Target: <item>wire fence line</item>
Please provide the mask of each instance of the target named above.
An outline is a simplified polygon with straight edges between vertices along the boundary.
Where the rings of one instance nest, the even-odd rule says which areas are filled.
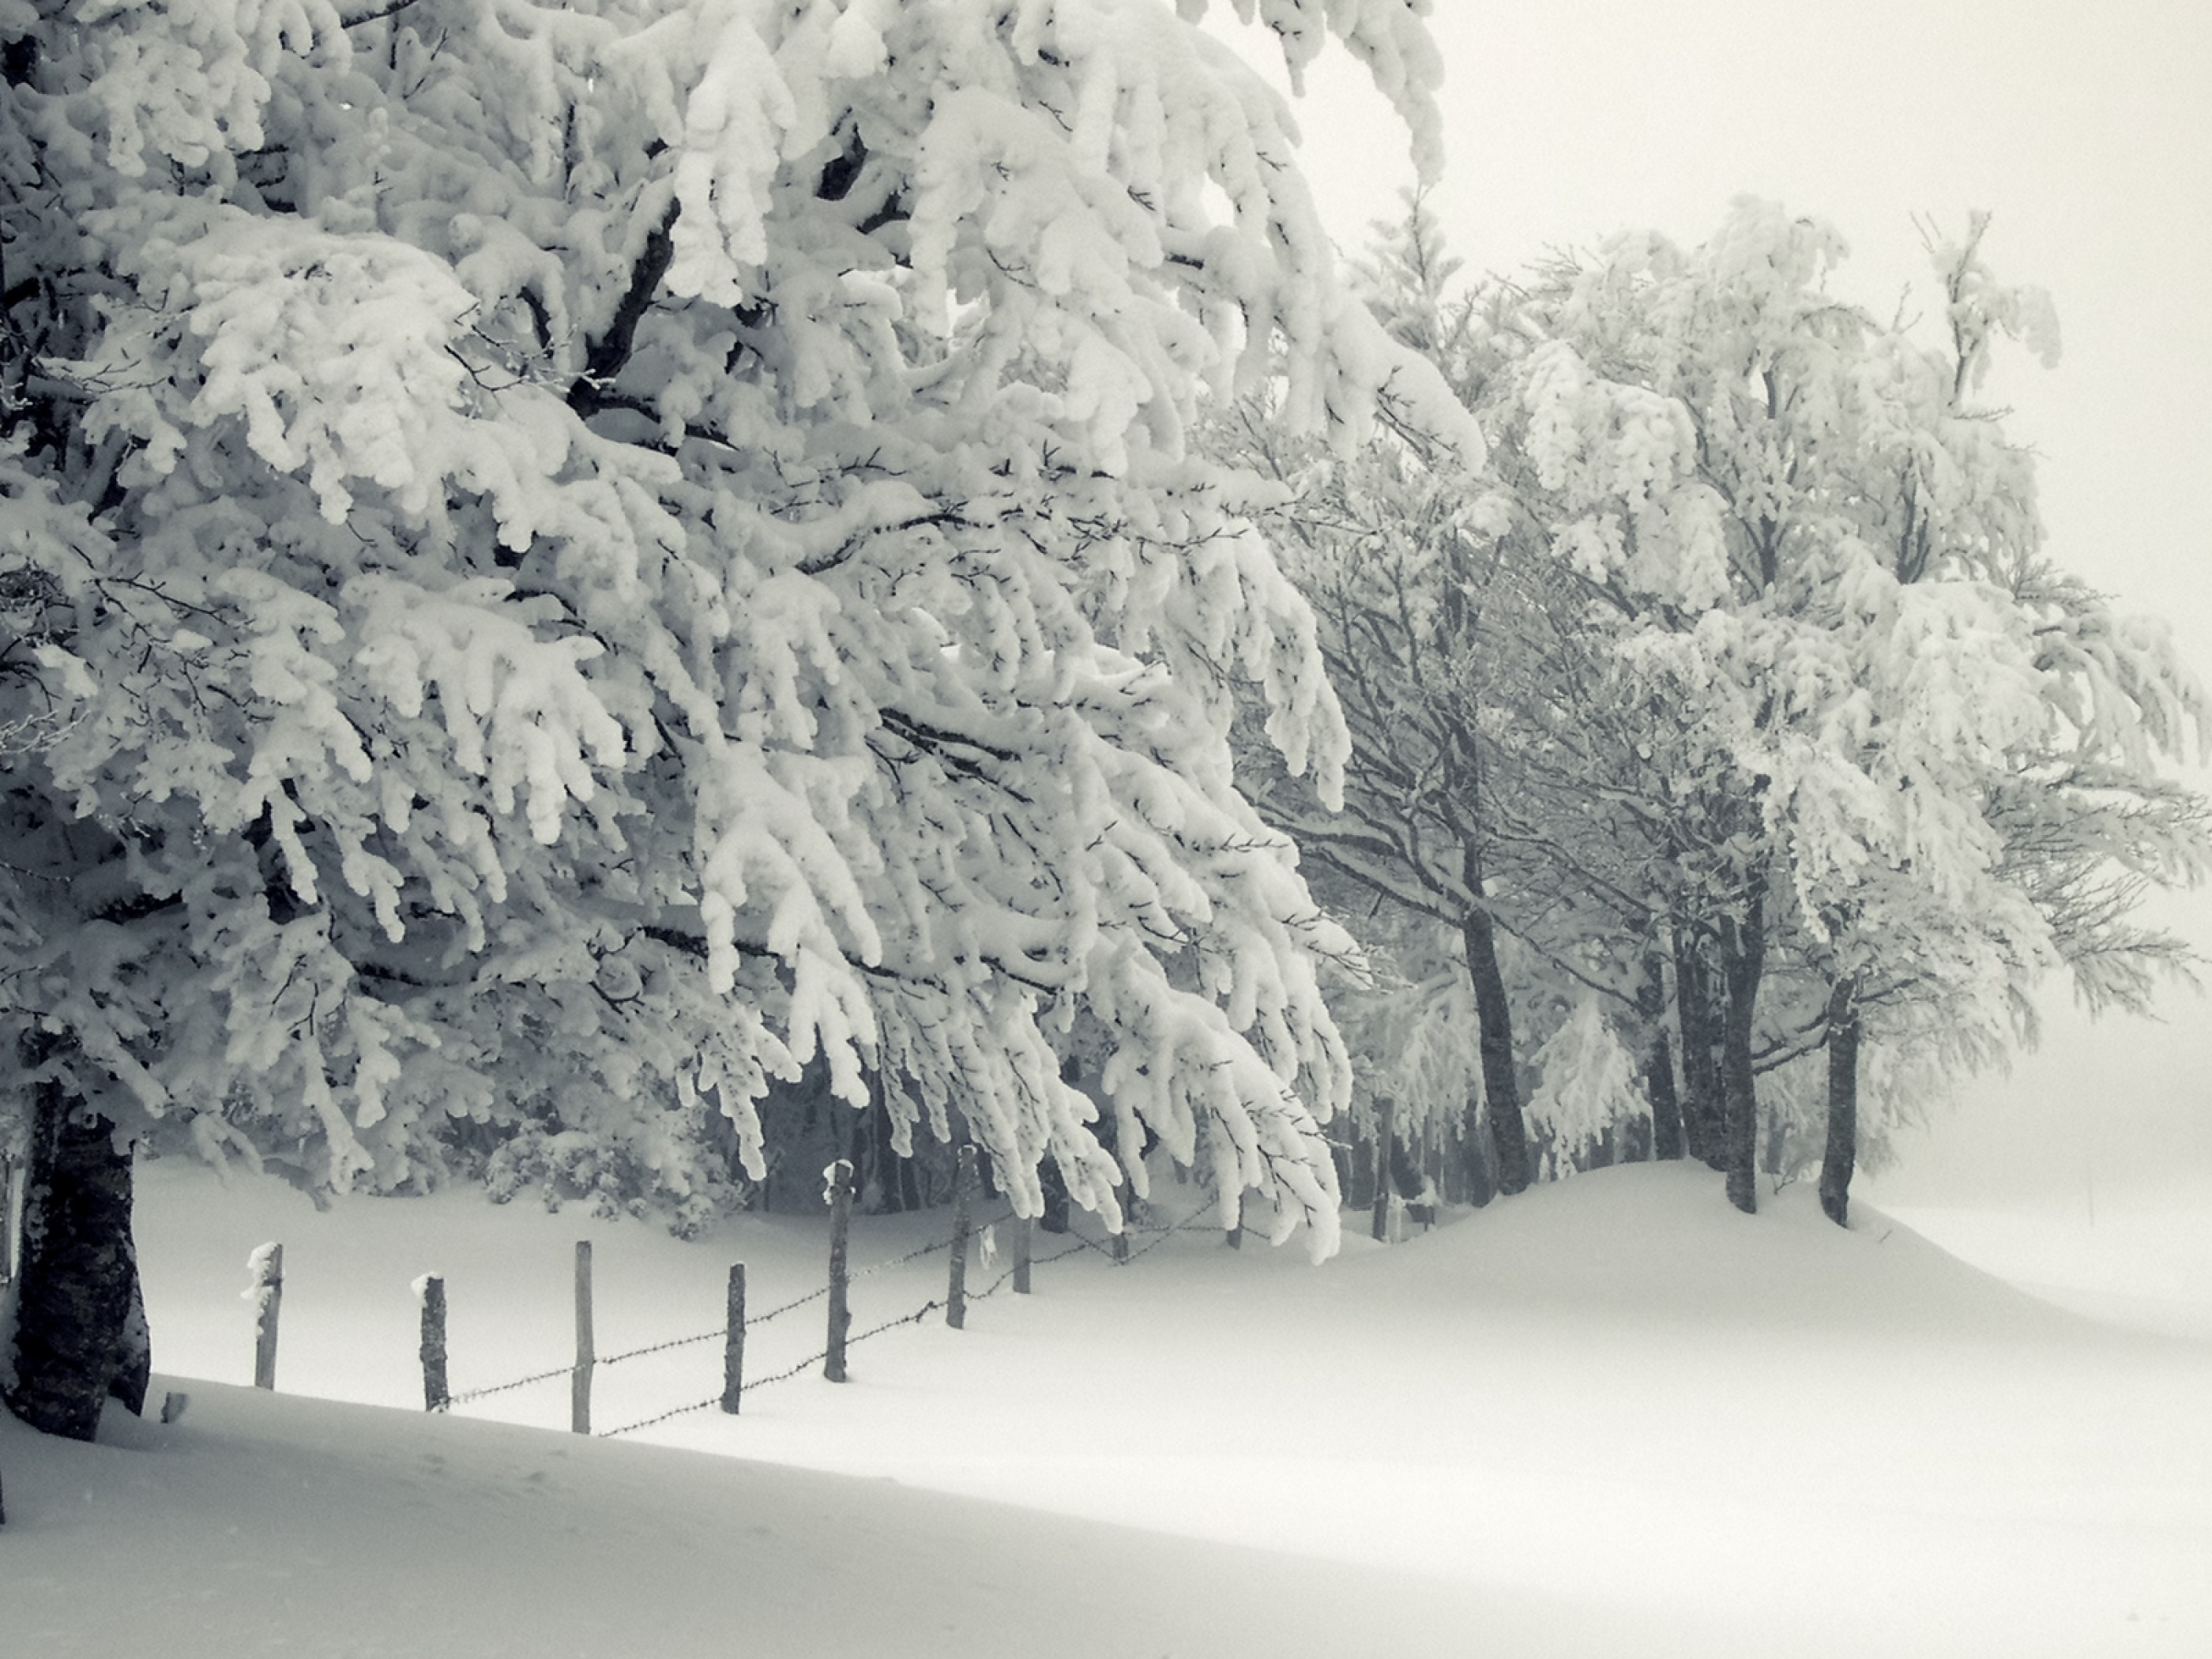
[[[611,1437],[647,1428],[674,1419],[721,1405],[724,1396],[720,1393],[623,1425],[600,1431],[597,1437]],[[848,1348],[862,1341],[903,1326],[919,1323],[931,1313],[945,1309],[946,1303],[933,1297],[915,1310],[847,1336],[845,1346]],[[811,1370],[829,1357],[826,1347],[779,1371],[743,1382],[739,1394],[790,1379]],[[1080,1236],[1073,1246],[1031,1261],[1031,1267],[1047,1265],[1089,1249],[1100,1248]],[[986,1288],[964,1297],[969,1302],[980,1301],[994,1294],[1012,1280],[1018,1269],[1009,1267]],[[945,1249],[946,1241],[929,1248]],[[926,1252],[914,1252],[903,1261]]]
[[[574,1362],[508,1381],[451,1393],[446,1399],[449,1407],[572,1375]],[[595,1358],[594,1364],[602,1368],[662,1352],[726,1338],[726,1325],[718,1325],[711,1329],[653,1343]],[[940,1239],[848,1273],[848,1283],[869,1277],[948,1248],[950,1239]],[[826,1284],[761,1313],[747,1315],[746,1324],[749,1330],[826,1297],[831,1287]]]
[[[1071,1243],[1048,1255],[1032,1257],[1026,1265],[1033,1268],[1060,1261],[1088,1249],[1122,1267],[1144,1257],[1178,1233],[1221,1231],[1195,1219],[1211,1203],[1210,1200],[1178,1221],[1163,1226],[1131,1223],[1124,1232],[1154,1234],[1148,1242],[1123,1255],[1115,1255],[1110,1246],[1070,1229]],[[443,1402],[447,1408],[576,1374],[576,1364],[569,1364],[532,1373],[517,1379],[450,1393]],[[708,1330],[648,1344],[592,1360],[596,1366],[609,1366],[656,1353],[729,1338],[730,1326],[726,1322]],[[720,1393],[611,1429],[599,1431],[594,1437],[611,1437],[631,1433],[726,1403],[726,1395]],[[904,1326],[915,1325],[948,1305],[945,1298],[931,1297],[919,1307],[845,1337],[846,1347]],[[950,1237],[938,1239],[847,1273],[848,1285],[951,1248]],[[737,1392],[742,1395],[800,1376],[828,1358],[826,1347],[769,1375],[744,1381]],[[832,1285],[828,1283],[743,1321],[746,1332],[830,1295]],[[1022,1269],[1018,1262],[1004,1269],[984,1288],[963,1296],[968,1303],[983,1300],[1004,1289]],[[1003,1223],[1020,1220],[1010,1209],[976,1229],[980,1236]]]

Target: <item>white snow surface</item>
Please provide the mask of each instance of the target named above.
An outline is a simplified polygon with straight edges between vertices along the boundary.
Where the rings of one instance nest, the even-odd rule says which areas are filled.
[[[992,1295],[953,1333],[937,1313],[856,1344],[845,1387],[805,1372],[749,1394],[738,1418],[706,1408],[611,1441],[568,1435],[566,1377],[423,1416],[412,1280],[432,1261],[447,1272],[456,1391],[561,1365],[571,1355],[572,1241],[593,1239],[599,1354],[716,1328],[730,1262],[745,1261],[754,1316],[820,1285],[826,1218],[742,1218],[689,1245],[645,1224],[490,1206],[471,1193],[343,1202],[319,1214],[289,1188],[162,1163],[142,1169],[139,1233],[161,1390],[189,1390],[191,1413],[166,1428],[111,1413],[94,1447],[40,1438],[0,1416],[0,1650],[57,1656],[921,1655],[1052,1654],[1061,1659],[1329,1655],[1962,1656],[2203,1656],[2212,1644],[2212,1340],[2104,1324],[2030,1297],[1863,1204],[1849,1233],[1830,1227],[1799,1186],[1738,1217],[1703,1170],[1636,1166],[1542,1188],[1389,1249],[1354,1237],[1334,1262],[1182,1232],[1125,1267],[1041,1234],[1034,1296]],[[720,1393],[720,1338],[599,1369],[594,1422],[609,1428]],[[275,1237],[287,1246],[279,1395],[249,1389],[253,1333],[234,1291],[243,1249]],[[855,1283],[855,1334],[944,1294],[942,1250]],[[752,1329],[747,1375],[764,1377],[819,1348],[820,1300]],[[896,1257],[950,1230],[946,1213],[854,1219],[855,1267]],[[1201,1194],[1161,1180],[1159,1213],[1180,1219]]]

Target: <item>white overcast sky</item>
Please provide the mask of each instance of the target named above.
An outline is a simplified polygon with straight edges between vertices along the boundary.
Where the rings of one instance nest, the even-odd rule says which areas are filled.
[[[2054,555],[2131,609],[2166,617],[2197,673],[2212,680],[2212,0],[1437,0],[1434,25],[1445,59],[1446,169],[1431,198],[1456,251],[1474,270],[1513,271],[1551,249],[1589,246],[1613,231],[1644,226],[1693,244],[1717,226],[1731,198],[1749,191],[1835,225],[1852,247],[1835,288],[1886,316],[1927,268],[1915,215],[1955,230],[1976,208],[1995,215],[1984,249],[2001,279],[2043,286],[2054,296],[2065,345],[2060,367],[2046,372],[2023,349],[2001,359],[1987,391],[2015,410],[2008,429],[2039,449],[2043,510]],[[1975,1087],[1912,1153],[1910,1176],[1928,1198],[1969,1195],[1984,1188],[2064,1193],[2089,1179],[2142,1179],[2173,1163],[2212,1179],[2212,1004],[2184,990],[2167,997],[2165,1024],[2112,1019],[2093,1028],[2053,996],[2045,1047],[2000,1084]],[[1309,180],[1340,242],[1355,247],[1413,177],[1403,135],[1354,64],[1338,52],[1314,72],[1298,109]],[[2212,898],[2201,893],[2169,908],[2178,924],[2212,951]],[[2106,1129],[2087,1149],[2063,1130],[2078,1110],[2096,1112]]]

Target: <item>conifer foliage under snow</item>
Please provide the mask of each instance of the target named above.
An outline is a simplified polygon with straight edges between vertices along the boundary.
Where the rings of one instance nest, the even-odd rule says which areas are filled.
[[[1235,475],[1185,448],[1201,406],[1276,374],[1297,416],[1352,444],[1394,401],[1432,425],[1455,413],[1439,376],[1396,348],[1336,283],[1277,99],[1179,12],[1146,1],[412,0],[343,9],[320,0],[88,0],[65,9],[0,0],[0,174],[7,307],[0,363],[0,809],[6,815],[0,1022],[46,1033],[44,1079],[119,1127],[284,1163],[307,1185],[396,1187],[434,1178],[454,1123],[545,1157],[620,1158],[692,1217],[717,1202],[716,1113],[758,1170],[757,1096],[819,1055],[848,1101],[881,1091],[900,1139],[963,1117],[1025,1212],[1050,1158],[1079,1200],[1111,1214],[1116,1169],[1057,1061],[1078,1011],[1097,1020],[1121,1148],[1153,1134],[1236,1194],[1256,1188],[1331,1247],[1335,1176],[1314,1123],[1347,1096],[1348,1067],[1313,967],[1340,940],[1230,776],[1231,679],[1263,687],[1271,740],[1333,798],[1346,744],[1304,605],[1239,516]],[[1333,33],[1369,64],[1433,159],[1435,63],[1412,0],[1257,4],[1296,64]]]

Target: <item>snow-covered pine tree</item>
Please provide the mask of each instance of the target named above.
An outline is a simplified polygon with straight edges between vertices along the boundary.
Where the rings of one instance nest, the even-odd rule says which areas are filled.
[[[279,1164],[313,1189],[434,1180],[447,1125],[532,1131],[630,1158],[680,1214],[710,1212],[721,1177],[703,1128],[719,1111],[757,1170],[757,1096],[818,1055],[848,1101],[881,1077],[899,1139],[961,1115],[1019,1206],[1036,1210],[1041,1162],[1110,1219],[1116,1171],[1054,1049],[1079,1008],[1111,1037],[1102,1080],[1126,1146],[1209,1155],[1229,1217],[1256,1189],[1322,1254],[1335,1240],[1334,1176],[1315,1123],[1346,1094],[1346,1055],[1316,988],[1311,950],[1334,948],[1284,843],[1237,794],[1226,749],[1231,668],[1264,689],[1270,738],[1333,793],[1345,744],[1303,604],[1237,514],[1236,482],[1185,443],[1202,405],[1279,373],[1298,417],[1352,444],[1393,400],[1449,427],[1449,395],[1344,293],[1301,182],[1284,106],[1193,23],[1203,1],[532,0],[0,2],[0,210],[6,232],[0,362],[0,787],[8,827],[0,1022],[21,1058],[2,1122],[34,1152],[33,1212],[58,1217],[56,1133],[114,1151],[149,1138]],[[100,1310],[70,1303],[91,1259],[43,1223],[15,1336],[11,1405],[41,1426],[86,1434],[125,1342],[129,1240],[110,1237]],[[1370,66],[1434,166],[1436,65],[1413,0],[1267,0],[1255,9],[1300,63],[1334,34]],[[76,1317],[89,1346],[64,1364],[46,1328]]]

